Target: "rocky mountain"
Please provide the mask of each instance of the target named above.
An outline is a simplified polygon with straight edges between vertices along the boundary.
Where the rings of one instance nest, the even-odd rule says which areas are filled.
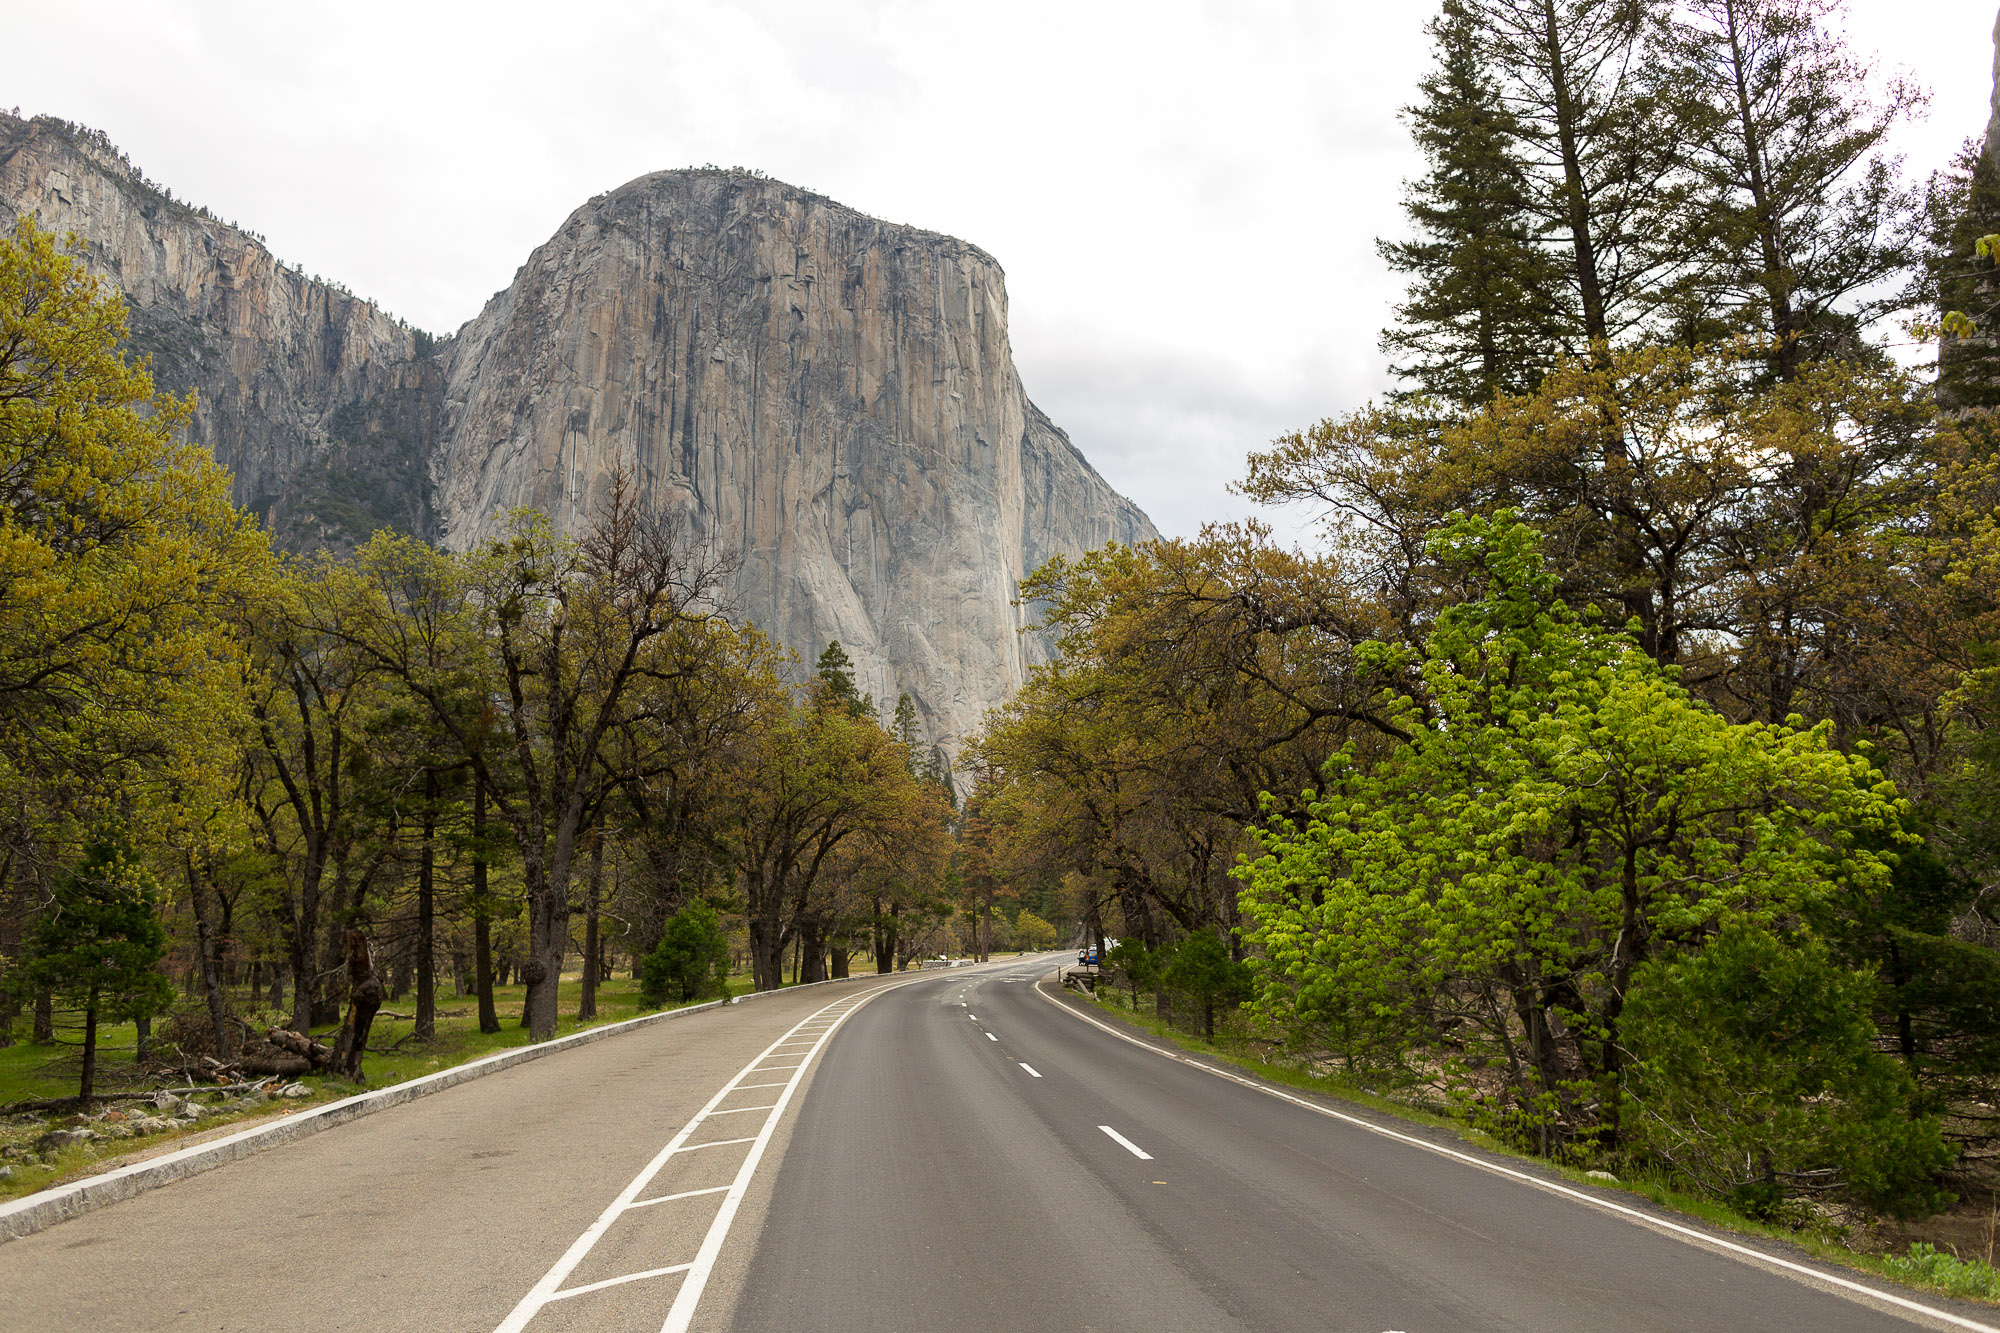
[[[1026,395],[1010,356],[1003,270],[989,255],[955,238],[890,224],[753,173],[706,170],[650,174],[586,203],[455,336],[434,340],[347,291],[284,266],[256,238],[151,184],[99,134],[53,120],[0,117],[0,224],[24,212],[79,237],[89,262],[128,296],[134,339],[165,386],[199,391],[196,433],[234,473],[236,493],[289,547],[346,546],[387,525],[463,548],[494,532],[513,507],[539,507],[567,529],[582,527],[622,466],[656,502],[685,505],[706,537],[739,556],[730,604],[809,660],[834,638],[855,658],[858,683],[884,702],[909,691],[933,739],[964,737],[1048,649],[1011,606],[1021,577],[1051,555],[1155,536],[1147,517],[1112,489]]]

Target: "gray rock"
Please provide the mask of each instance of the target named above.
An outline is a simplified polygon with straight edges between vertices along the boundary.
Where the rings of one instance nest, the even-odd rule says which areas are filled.
[[[313,1092],[312,1088],[302,1083],[291,1083],[279,1091],[278,1096],[289,1099],[296,1099],[310,1097]]]
[[[699,529],[742,562],[727,594],[740,613],[810,660],[837,638],[855,661],[856,684],[886,706],[909,691],[931,740],[966,737],[1050,650],[1012,605],[1021,577],[1050,556],[1156,535],[1145,515],[1113,491],[1027,397],[1009,352],[1004,272],[989,254],[951,237],[884,222],[782,183],[721,171],[670,171],[642,177],[581,207],[450,345],[441,443],[433,466],[443,538],[460,548],[499,531],[509,507],[533,506],[574,528],[608,495],[615,468],[630,468],[657,497],[687,504]]]
[[[887,709],[907,690],[931,743],[961,739],[1051,651],[1012,605],[1021,577],[1051,556],[1155,536],[1147,516],[1113,490],[1027,396],[1010,356],[1004,272],[989,254],[951,237],[880,221],[806,191],[741,172],[694,170],[650,174],[584,204],[457,335],[432,341],[368,302],[284,268],[256,238],[170,200],[146,184],[103,138],[53,119],[0,117],[0,226],[26,211],[84,238],[88,261],[128,296],[134,337],[164,388],[199,393],[194,432],[232,472],[236,493],[289,548],[348,547],[388,524],[462,548],[494,532],[509,507],[536,506],[569,531],[584,524],[623,466],[653,502],[686,507],[698,532],[740,560],[725,601],[810,662],[834,638],[855,659],[857,684]]]
[[[44,1155],[50,1155],[70,1145],[92,1141],[98,1137],[95,1132],[87,1129],[51,1130],[35,1140],[34,1148],[37,1153]]]

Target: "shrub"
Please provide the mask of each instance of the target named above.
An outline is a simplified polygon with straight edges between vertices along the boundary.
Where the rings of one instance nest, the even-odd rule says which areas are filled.
[[[1205,1036],[1214,1037],[1214,1014],[1218,1006],[1240,1004],[1251,996],[1251,976],[1244,964],[1232,958],[1227,947],[1217,935],[1203,929],[1181,941],[1160,973],[1160,984],[1172,992],[1189,998],[1202,1010]]]
[[[728,942],[714,908],[696,899],[688,903],[667,924],[658,944],[642,962],[640,998],[643,1006],[658,1009],[670,999],[683,1003],[714,997],[726,997],[729,962]]]
[[[1624,1015],[1623,1041],[1633,1059],[1626,1085],[1625,1137],[1627,1149],[1658,1159],[1709,1192],[1730,1197],[1752,1215],[1775,1216],[1787,1198],[1838,1192],[1892,1213],[1932,1211],[1948,1200],[1931,1179],[1952,1158],[1935,1118],[1913,1112],[1917,1089],[1903,1065],[1874,1049],[1873,978],[1838,966],[1824,945],[1810,937],[1782,940],[1762,929],[1740,924],[1720,934],[1698,953],[1676,961],[1647,963],[1634,974]]]
[[[1951,1295],[1989,1300],[2000,1300],[2000,1272],[1983,1262],[1963,1260],[1937,1250],[1928,1243],[1911,1244],[1907,1256],[1891,1256],[1884,1260],[1884,1268],[1893,1275],[1940,1289]]]

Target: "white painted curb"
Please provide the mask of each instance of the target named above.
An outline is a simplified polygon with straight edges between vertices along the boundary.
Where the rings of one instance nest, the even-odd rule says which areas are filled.
[[[664,1011],[576,1032],[544,1043],[509,1049],[422,1077],[311,1108],[230,1135],[0,1204],[0,1243],[46,1229],[62,1221],[236,1160],[492,1073],[637,1028],[765,996],[783,995],[833,982],[828,981],[759,992]],[[836,981],[866,980],[879,974],[866,973]]]

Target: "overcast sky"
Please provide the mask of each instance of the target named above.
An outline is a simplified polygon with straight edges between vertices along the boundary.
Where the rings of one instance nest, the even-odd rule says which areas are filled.
[[[1429,0],[1004,0],[755,0],[643,3],[371,3],[0,0],[9,50],[0,103],[100,127],[156,181],[267,237],[274,251],[437,333],[455,330],[588,197],[652,170],[707,163],[755,167],[880,217],[955,234],[993,253],[1008,271],[1013,349],[1029,393],[1112,481],[1173,535],[1253,508],[1224,492],[1247,452],[1288,429],[1359,405],[1388,382],[1375,339],[1400,289],[1376,259],[1374,237],[1400,234],[1399,188],[1418,166],[1397,116],[1426,65]],[[1988,118],[1995,0],[1851,0],[1852,42],[1934,90],[1929,116],[1900,139],[1913,173],[1937,167]]]

